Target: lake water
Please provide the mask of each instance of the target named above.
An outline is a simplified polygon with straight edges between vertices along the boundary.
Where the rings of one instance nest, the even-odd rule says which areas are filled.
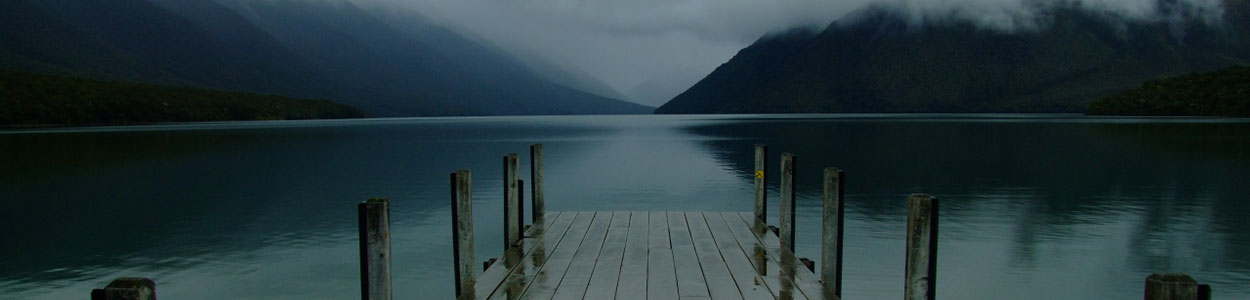
[[[819,257],[820,169],[833,166],[846,170],[845,296],[850,299],[888,299],[902,296],[906,194],[924,191],[941,199],[937,294],[944,299],[1140,299],[1145,276],[1156,271],[1185,272],[1212,286],[1217,299],[1250,299],[1250,148],[1250,119],[1132,119],[1053,115],[798,115],[790,116],[622,116],[445,118],[264,122],[0,131],[0,299],[81,299],[118,276],[153,277],[163,299],[350,299],[359,297],[356,203],[374,196],[392,200],[393,268],[396,299],[450,299],[453,293],[448,174],[460,168],[473,170],[477,262],[501,254],[501,158],[509,151],[522,154],[521,170],[528,170],[528,145],[543,142],[545,149],[548,210],[752,210],[753,144],[768,143],[773,167],[782,151],[798,155],[798,256]],[[778,179],[770,175],[770,199],[776,206]]]

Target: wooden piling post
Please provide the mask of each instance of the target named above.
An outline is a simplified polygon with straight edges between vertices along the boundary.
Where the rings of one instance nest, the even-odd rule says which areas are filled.
[[[543,184],[543,155],[542,144],[535,144],[530,146],[531,174],[531,202],[532,224],[543,224],[543,216],[545,212],[545,202]]]
[[[1185,274],[1179,273],[1156,273],[1146,277],[1144,300],[1199,300],[1199,285],[1193,278]]]
[[[155,289],[155,282],[147,278],[138,278],[124,277],[118,278],[109,283],[105,288],[92,290],[91,295],[92,300],[156,300]]]
[[[754,205],[755,219],[753,228],[756,234],[763,235],[766,225],[767,213],[766,180],[767,168],[766,164],[767,148],[766,144],[755,144],[755,150],[754,189]]]
[[[524,180],[518,180],[517,187],[518,185],[518,203],[517,207],[518,211],[516,217],[517,225],[520,229],[520,234],[519,235],[520,239],[524,239],[524,232],[527,227],[525,224],[524,215],[524,206],[523,204],[525,199],[524,195],[525,191],[524,184]]]
[[[938,230],[938,199],[922,194],[911,194],[908,199],[907,245],[905,279],[905,300],[935,300]]]
[[[782,153],[781,159],[780,200],[779,239],[782,247],[787,250],[793,252],[795,244],[795,226],[794,222],[795,206],[795,165],[796,157],[789,153]]]
[[[516,220],[520,213],[519,208],[519,193],[517,185],[519,180],[518,169],[518,154],[511,153],[503,157],[504,209],[504,250],[506,251],[517,244],[521,239],[521,232],[518,220]]]
[[[474,282],[474,252],[472,212],[471,170],[459,170],[450,176],[453,243],[453,250],[455,270],[456,295],[458,297],[465,293],[472,293]]]
[[[358,204],[360,243],[361,291],[363,300],[390,300],[392,295],[391,290],[390,258],[389,205],[388,200],[380,198],[373,198]]]
[[[843,256],[843,212],[844,208],[843,201],[843,172],[835,168],[828,168],[824,169],[823,192],[822,242],[821,253],[821,280],[826,291],[832,292],[832,296],[841,297],[842,266]]]

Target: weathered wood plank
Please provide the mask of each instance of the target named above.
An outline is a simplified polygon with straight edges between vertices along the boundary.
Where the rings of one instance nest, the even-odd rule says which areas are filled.
[[[687,222],[683,213],[679,212],[667,212],[670,238],[677,278],[677,284],[680,297],[706,297],[710,296],[706,281],[693,245]]]
[[[358,204],[361,281],[361,287],[362,299],[371,300],[379,299],[388,300],[392,297],[390,263],[391,253],[390,249],[389,210],[389,203],[387,199],[373,198]]]
[[[667,214],[663,212],[651,212],[649,216],[648,258],[647,289],[647,299],[653,300],[666,299],[678,299],[677,278],[674,267],[674,258],[669,235]]]
[[[793,251],[795,244],[795,224],[794,220],[795,210],[795,165],[796,157],[789,153],[782,153],[780,167],[780,206],[779,231],[778,235],[780,240],[781,246],[788,251]]]
[[[791,280],[798,289],[806,298],[815,299],[835,299],[837,298],[827,297],[827,293],[823,292],[823,287],[814,273],[807,271],[806,268],[791,251],[781,249],[778,237],[774,235],[769,234],[759,237],[766,250],[771,254],[770,258],[778,263],[782,271],[793,271],[788,274],[784,272],[780,274],[788,280]],[[751,216],[749,213],[739,213],[741,221],[749,224]]]
[[[844,176],[841,170],[834,168],[827,168],[824,170],[823,191],[821,265],[821,281],[826,291],[832,295],[840,297],[841,293],[843,246],[843,188]]]
[[[819,285],[814,274],[799,266],[793,255],[782,252],[775,234],[762,238],[751,233],[755,214],[750,212],[740,213],[663,212],[641,213],[616,212],[612,213],[553,213],[555,225],[532,226],[518,248],[507,252],[500,262],[483,273],[478,286],[486,285],[485,277],[491,277],[498,286],[489,299],[721,299],[820,299]],[[684,249],[691,252],[694,257],[688,267],[702,279],[705,294],[680,295],[682,285],[688,283],[674,258],[679,256],[673,249]],[[758,251],[766,276],[757,275],[757,265],[750,256]],[[544,250],[520,251],[544,246],[556,248],[549,253]],[[542,235],[531,234],[544,228],[549,231]],[[529,259],[536,251],[542,259]],[[567,224],[561,233],[560,223]],[[505,273],[507,281],[499,279]]]
[[[711,212],[703,212],[703,216],[718,249],[721,253],[730,272],[736,284],[744,299],[773,299],[777,296],[773,294],[770,288],[757,271],[751,260],[754,255],[753,251],[739,243],[725,221],[721,213]]]
[[[579,212],[577,217],[543,266],[541,266],[527,288],[522,293],[522,298],[535,299],[551,299],[569,268],[583,240],[587,236],[593,220],[599,218],[595,212]]]
[[[1199,285],[1193,278],[1185,274],[1177,273],[1156,273],[1147,277],[1145,281],[1145,300],[1199,300]]]
[[[503,172],[504,210],[504,249],[505,251],[514,246],[522,237],[520,222],[516,217],[520,215],[519,208],[520,204],[519,199],[518,182],[519,178],[518,171],[518,156],[515,152],[503,156]]]
[[[597,212],[587,234],[575,254],[568,270],[555,291],[553,299],[582,299],[585,295],[592,274],[597,264],[607,232],[614,215],[612,212]]]
[[[458,297],[472,290],[475,285],[474,266],[472,207],[471,176],[471,170],[460,170],[450,174],[453,245],[453,260],[455,272],[456,293]]]
[[[911,194],[908,199],[907,244],[905,278],[905,300],[935,300],[936,270],[938,227],[938,199],[922,194]]]
[[[765,230],[767,217],[767,198],[766,194],[767,184],[767,164],[766,160],[767,154],[767,146],[763,144],[755,144],[754,198],[754,214],[755,218],[753,228],[755,232],[761,233]]]
[[[771,294],[778,299],[805,299],[802,293],[798,291],[792,280],[781,277],[779,261],[769,249],[778,249],[777,245],[766,245],[764,241],[750,231],[749,223],[743,223],[744,218],[749,219],[754,217],[749,213],[726,212],[722,214],[728,227],[745,253],[749,253],[752,257],[751,262],[764,283],[768,286]],[[772,235],[770,231],[765,234]]]
[[[601,250],[584,297],[586,299],[614,299],[622,269],[622,261],[626,247],[631,217],[631,212],[614,212]]]
[[[545,212],[545,195],[543,173],[543,144],[535,144],[530,146],[530,152],[531,168],[530,172],[531,184],[531,210],[533,223],[541,223]]]
[[[528,285],[536,270],[545,263],[550,254],[549,250],[555,248],[576,217],[578,213],[569,213],[553,212],[547,216],[543,226],[532,226],[526,233],[527,237],[521,241],[521,246],[505,252],[502,261],[487,269],[477,280],[477,284],[474,288],[477,294],[469,299],[517,299]]]
[[[706,282],[708,291],[711,297],[715,299],[743,299],[743,294],[739,289],[733,276],[753,276],[754,272],[743,274],[732,274],[726,264],[726,259],[722,255],[706,221],[701,212],[687,212],[684,217],[688,225],[691,238],[698,261]]]
[[[631,212],[629,226],[619,279],[616,289],[615,299],[644,299],[647,295],[648,248],[649,214],[645,212]]]

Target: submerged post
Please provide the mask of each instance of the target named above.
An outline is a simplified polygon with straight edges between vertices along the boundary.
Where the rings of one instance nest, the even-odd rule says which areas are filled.
[[[823,191],[822,245],[821,250],[821,280],[826,291],[831,292],[833,296],[840,297],[842,272],[843,226],[843,172],[835,168],[827,168],[824,170]]]
[[[765,229],[767,216],[766,185],[766,176],[767,170],[766,166],[767,146],[764,144],[755,144],[755,150],[754,187],[755,191],[754,198],[754,206],[755,218],[753,228],[756,234],[763,234]]]
[[[789,153],[782,153],[781,158],[780,200],[779,239],[782,247],[789,251],[793,252],[795,243],[794,221],[795,207],[795,174],[794,170],[796,157]]]
[[[378,299],[387,300],[391,299],[390,248],[389,215],[389,201],[381,198],[373,198],[358,204],[360,240],[361,293],[364,300],[373,300]]]
[[[1193,278],[1185,274],[1179,273],[1156,273],[1146,277],[1145,296],[1144,300],[1199,300],[1199,285]]]
[[[907,245],[905,279],[905,300],[935,300],[938,223],[938,199],[922,194],[911,194],[908,199]]]
[[[530,146],[531,172],[531,202],[532,224],[543,224],[543,216],[545,212],[545,202],[543,184],[543,167],[542,144],[535,144]]]
[[[521,232],[518,220],[516,220],[519,215],[519,194],[517,185],[519,179],[518,170],[518,155],[515,153],[511,153],[503,157],[504,209],[504,250],[506,251],[515,245],[520,239]]]
[[[91,295],[91,300],[155,300],[155,282],[147,278],[138,278],[125,277],[118,278],[109,283],[105,288],[92,290]]]
[[[472,293],[474,282],[474,260],[472,216],[471,170],[459,170],[450,174],[453,242],[453,257],[455,273],[456,295],[458,297],[465,293]]]

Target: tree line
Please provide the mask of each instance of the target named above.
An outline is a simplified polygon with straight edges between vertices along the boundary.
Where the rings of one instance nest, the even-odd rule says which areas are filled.
[[[290,98],[283,96],[213,90],[182,86],[167,86],[139,83],[69,77],[4,70],[0,70],[0,126],[51,126],[118,125],[176,122],[315,119],[357,118],[366,116],[361,110],[327,100]]]

